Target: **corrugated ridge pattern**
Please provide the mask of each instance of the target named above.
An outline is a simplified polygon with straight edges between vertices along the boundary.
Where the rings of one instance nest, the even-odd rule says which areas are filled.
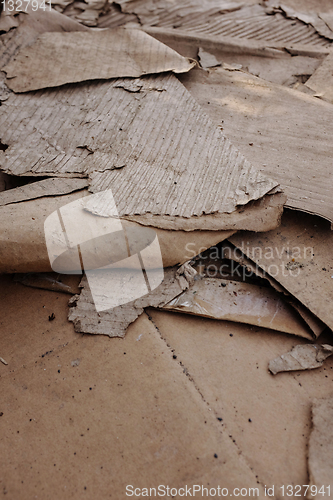
[[[218,212],[222,213],[231,212],[239,205],[243,205],[254,199],[259,199],[278,184],[254,169],[213,124],[181,83],[172,75],[147,77],[139,80],[143,87],[141,93],[131,93],[120,87],[128,82],[122,79],[111,82],[90,83],[11,96],[2,106],[0,121],[0,137],[9,147],[2,156],[2,170],[17,175],[45,175],[60,176],[91,175],[91,191],[98,192],[111,188],[120,214],[127,215],[150,213],[158,215],[166,214],[185,217]]]
[[[145,25],[169,29],[177,29],[195,34],[218,37],[229,37],[269,42],[273,44],[298,44],[325,47],[331,45],[331,41],[322,36],[310,25],[306,24],[299,20],[287,19],[282,14],[268,15],[263,7],[256,5],[247,7],[224,14],[217,5],[205,10],[201,7],[190,2],[180,2],[171,7],[166,11],[158,10],[145,18],[138,9],[138,16]],[[102,16],[98,25],[103,27],[113,26],[110,15],[108,21]]]

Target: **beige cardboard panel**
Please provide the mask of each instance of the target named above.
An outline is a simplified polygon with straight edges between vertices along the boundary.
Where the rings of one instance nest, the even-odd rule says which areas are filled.
[[[279,182],[288,198],[286,206],[319,215],[333,221],[333,204],[331,194],[333,183],[332,163],[333,147],[330,138],[331,123],[333,119],[333,109],[329,104],[312,97],[285,87],[273,84],[240,72],[231,72],[215,67],[207,74],[200,70],[194,71],[190,78],[182,77],[183,83],[214,121],[241,151],[247,157],[264,173],[274,176]]]
[[[216,417],[222,419],[220,425],[232,438],[240,452],[254,470],[260,482],[268,486],[275,486],[275,498],[282,498],[280,486],[291,484],[309,484],[307,465],[307,452],[308,440],[311,428],[310,417],[310,408],[314,397],[324,397],[332,392],[332,378],[333,358],[326,359],[325,366],[316,370],[281,374],[274,378],[267,370],[269,361],[281,354],[281,350],[289,351],[295,344],[295,338],[289,335],[274,333],[268,330],[224,321],[217,321],[185,315],[149,310],[150,315],[167,343],[174,349],[175,362],[179,363],[193,381]]]
[[[46,197],[8,205],[0,207],[0,216],[2,221],[0,240],[0,272],[5,273],[45,272],[52,271],[45,241],[44,224],[47,217],[59,208],[87,195],[85,190],[63,196]],[[194,231],[190,232],[166,230],[155,228],[159,243],[164,267],[169,267],[186,262],[194,256],[232,235],[235,231]],[[143,227],[133,222],[123,221],[123,225],[134,230]],[[11,190],[0,194],[10,193]],[[76,182],[81,180],[75,178]]]
[[[164,270],[162,283],[147,294],[143,292],[141,296],[138,291],[135,272],[131,272],[128,279],[124,270],[114,270],[110,272],[105,271],[98,276],[98,281],[91,282],[89,274],[82,279],[80,286],[82,290],[80,295],[76,295],[69,301],[70,307],[68,319],[73,322],[75,330],[79,333],[100,334],[112,337],[125,337],[128,326],[132,323],[143,313],[144,309],[150,306],[161,307],[188,288],[193,282],[193,278],[196,272],[192,267],[186,264],[179,268],[169,268]],[[112,298],[117,298],[123,294],[125,298],[121,304],[112,308],[104,306],[103,310],[99,309],[102,296],[102,303],[106,304]],[[131,301],[130,296],[136,297]],[[140,276],[143,273],[140,268]]]
[[[333,298],[333,258],[332,253],[333,235],[328,222],[316,217],[294,211],[289,211],[284,214],[280,227],[276,230],[259,234],[239,234],[230,238],[231,242],[239,248],[257,265],[276,279],[284,288],[330,328],[333,329],[333,318],[331,305]]]
[[[163,309],[216,319],[243,323],[297,335],[312,340],[311,331],[292,307],[283,300],[275,290],[250,284],[211,278],[205,278],[197,281],[187,290],[163,306]]]
[[[65,177],[74,177],[90,175],[90,190],[94,193],[111,189],[120,215],[142,215],[147,214],[189,218],[212,214],[230,213],[254,200],[259,200],[279,184],[256,170],[224,137],[174,75],[170,74],[166,76],[154,76],[140,79],[141,91],[134,93],[126,90],[127,80],[114,80],[110,82],[90,82],[86,84],[42,91],[31,94],[13,94],[3,103],[0,124],[1,139],[8,147],[1,156],[2,171],[14,175],[41,175]],[[106,191],[101,209],[90,200],[87,210],[103,215],[108,215],[110,199]],[[23,130],[16,128],[17,109],[21,109],[26,124]],[[208,229],[196,226],[191,229]]]
[[[88,180],[79,178],[73,179],[50,178],[4,191],[0,193],[0,206],[1,206],[33,199],[41,198],[47,196],[54,196],[67,194],[76,191],[82,190],[89,185]]]
[[[296,346],[289,352],[278,357],[270,361],[268,367],[270,372],[274,375],[281,372],[304,370],[309,370],[321,367],[325,359],[333,354],[333,347],[326,344],[321,345],[315,344],[310,344],[308,345],[300,345]]]
[[[172,71],[178,73],[189,71],[196,63],[185,58],[147,34],[140,30],[119,28],[112,30],[64,33],[47,33],[40,35],[33,44],[21,49],[12,61],[1,69],[7,73],[7,85],[16,92],[25,92],[50,87],[56,87],[68,83],[122,77],[138,77],[142,75]]]
[[[316,97],[320,97],[332,103],[333,103],[333,53],[330,53],[325,59],[322,63],[307,81],[305,85],[316,92]]]
[[[27,12],[22,12],[15,16],[15,20],[19,25],[16,29],[12,29],[0,37],[0,68],[9,63],[9,62],[20,50],[34,42],[40,34],[47,32],[89,31],[89,29],[75,21],[70,19],[66,16],[59,13],[54,10],[48,10],[38,9],[33,12],[31,2],[27,8]],[[26,3],[24,10],[27,5]]]
[[[226,432],[221,432],[220,424],[209,410],[192,383],[173,359],[171,351],[145,316],[130,327],[129,335],[124,340],[77,335],[66,317],[66,295],[32,289],[28,295],[22,285],[11,283],[9,277],[2,278],[0,290],[2,317],[0,351],[9,366],[0,365],[2,390],[1,407],[1,466],[2,475],[1,492],[9,498],[33,498],[40,495],[52,499],[69,497],[78,500],[84,497],[113,498],[126,498],[126,485],[149,488],[164,484],[179,488],[185,485],[202,484],[206,487],[260,487],[260,498],[264,497],[261,486]],[[55,312],[55,319],[50,322],[47,315]]]
[[[308,492],[307,498],[313,498],[318,499],[323,497],[324,492],[325,496],[331,494],[333,482],[332,480],[333,476],[332,457],[331,453],[333,441],[333,431],[332,427],[333,417],[333,399],[331,395],[330,397],[321,399],[315,399],[312,408],[312,422],[313,428],[310,436],[309,445],[309,455],[308,462],[311,488]]]

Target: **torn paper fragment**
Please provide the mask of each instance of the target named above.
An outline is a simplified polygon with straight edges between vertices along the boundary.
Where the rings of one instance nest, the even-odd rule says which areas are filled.
[[[309,344],[307,345],[299,345],[295,347],[289,352],[269,362],[269,366],[268,367],[270,372],[275,375],[281,372],[303,370],[314,369],[322,366],[325,359],[333,354],[333,346],[325,344],[321,345],[317,344]]]
[[[92,294],[89,287],[86,277],[83,278],[81,284],[82,289],[81,294],[73,297],[70,301],[70,307],[68,319],[74,323],[75,331],[83,333],[100,334],[107,335],[110,337],[124,337],[128,326],[140,316],[145,308],[150,306],[159,307],[163,305],[189,287],[193,283],[194,275],[197,273],[186,263],[179,268],[170,268],[165,270],[163,282],[154,290],[144,296],[124,305],[120,305],[109,310],[97,312]],[[120,271],[117,276],[117,271],[113,270],[108,277],[111,283],[123,279]],[[103,297],[105,282],[100,281],[95,288],[94,295],[98,294]],[[131,282],[126,282],[127,294],[130,294],[133,287]],[[115,293],[115,304],[117,300],[117,290]],[[104,274],[105,281],[108,275]],[[100,290],[95,289],[100,285]]]
[[[198,56],[200,63],[201,67],[204,69],[212,68],[213,67],[220,66],[221,64],[214,55],[208,52],[201,48],[199,48]]]
[[[260,205],[260,200],[280,184],[259,171],[248,162],[203,112],[201,108],[173,74],[142,78],[142,90],[137,94],[118,87],[121,80],[106,82],[95,82],[26,94],[13,94],[1,105],[0,126],[0,137],[9,147],[3,152],[1,162],[3,171],[13,175],[42,175],[62,177],[89,176],[91,192],[97,193],[112,189],[119,216],[157,216],[167,222],[172,217],[182,219],[185,227],[179,225],[176,229],[211,229],[204,219],[238,211],[228,229],[237,230],[237,223],[246,217],[246,204],[257,199],[262,212],[255,220],[255,230],[260,230],[262,218],[275,228],[284,204],[279,193],[270,196],[269,207]],[[87,202],[86,210],[108,217],[108,198],[101,193],[98,212]],[[16,128],[18,108],[26,120],[23,130]],[[165,228],[158,220],[151,225]],[[221,224],[213,229],[226,229]],[[152,86],[163,90],[151,90]],[[270,211],[272,202],[275,207]],[[246,223],[251,227],[249,218]]]
[[[307,81],[305,85],[311,89],[316,92],[315,97],[320,97],[332,103],[333,103],[333,52],[331,52],[324,60],[321,64]]]
[[[307,494],[307,499],[320,499],[324,497],[323,492],[329,496],[333,482],[333,465],[332,458],[333,436],[333,396],[323,399],[315,399],[312,406],[312,429],[309,441],[308,462],[308,466],[310,482],[310,487]]]
[[[44,33],[31,45],[22,49],[9,64],[2,68],[7,74],[7,85],[16,92],[25,92],[50,87],[55,87],[68,83],[99,79],[107,79],[121,77],[138,77],[142,75],[172,71],[176,73],[187,72],[196,65],[195,61],[187,59],[141,30],[120,28],[113,30],[106,30],[85,32],[57,33]]]
[[[272,289],[242,282],[224,280],[213,278],[198,279],[190,288],[166,304],[163,309],[217,319],[249,324],[300,336],[312,340],[312,335],[310,330],[296,311],[280,297],[278,293]]]

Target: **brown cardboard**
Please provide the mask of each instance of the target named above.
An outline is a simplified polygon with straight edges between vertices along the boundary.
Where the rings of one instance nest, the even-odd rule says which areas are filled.
[[[107,190],[111,188],[120,216],[152,216],[154,227],[169,228],[170,217],[178,219],[177,230],[201,229],[206,230],[237,229],[237,218],[242,222],[244,208],[252,201],[260,200],[278,187],[278,183],[256,170],[224,137],[174,75],[152,76],[140,79],[140,91],[134,93],[126,90],[126,80],[113,80],[109,82],[94,82],[25,94],[11,94],[1,107],[0,124],[1,141],[9,146],[2,152],[1,167],[3,172],[17,176],[89,177],[91,193],[100,193],[98,204],[92,199],[87,200],[86,211],[103,216],[110,216],[110,198]],[[277,193],[252,208],[264,211],[263,220],[265,228],[277,227],[284,202],[283,196]],[[17,109],[21,109],[28,122],[24,129],[11,131],[17,118]],[[248,229],[260,230],[261,222],[260,215],[252,222],[246,221]]]
[[[33,289],[27,295],[27,288],[11,282],[10,277],[1,277],[1,327],[0,352],[8,362],[8,366],[0,365],[2,390],[1,407],[1,495],[7,498],[28,498],[41,497],[50,499],[69,498],[126,498],[126,485],[157,488],[159,484],[180,488],[185,485],[202,484],[206,487],[259,487],[260,498],[264,498],[263,486],[257,483],[256,472],[251,469],[215,416],[209,409],[195,386],[172,357],[173,353],[145,315],[130,327],[125,340],[76,334],[66,317],[66,295]],[[52,311],[56,315],[53,321],[47,320]]]
[[[310,413],[313,397],[323,397],[332,392],[332,378],[333,362],[331,357],[326,361],[324,366],[315,370],[281,374],[274,378],[267,370],[269,361],[280,354],[282,350],[289,351],[295,344],[295,338],[284,334],[274,333],[264,329],[223,321],[211,320],[179,314],[149,310],[150,315],[165,341],[174,350],[175,362],[179,363],[201,393],[207,405],[219,420],[221,428],[225,430],[234,442],[242,456],[246,459],[255,472],[260,482],[268,487],[275,485],[274,498],[281,498],[281,486],[291,484],[309,484],[307,465],[307,446],[311,428]],[[327,337],[321,341],[327,343]]]
[[[312,340],[312,332],[293,308],[283,300],[275,290],[251,284],[212,278],[203,278],[196,281],[188,289],[166,304],[162,309],[216,319],[249,324],[296,335]]]
[[[50,87],[56,87],[68,83],[122,77],[138,77],[142,75],[172,71],[178,73],[188,71],[195,66],[196,62],[185,58],[141,30],[119,28],[114,30],[62,33],[43,33],[30,45],[21,49],[12,61],[1,69],[7,73],[7,86],[16,92],[25,92]]]
[[[83,190],[68,195],[45,197],[20,203],[15,203],[0,207],[0,215],[2,222],[0,238],[0,273],[48,272],[52,271],[45,241],[44,228],[44,223],[47,217],[57,209],[82,197],[88,195],[87,191]],[[165,230],[156,228],[155,230],[160,245],[164,268],[174,266],[178,264],[182,264],[201,252],[232,235],[235,231],[194,231],[190,232]],[[38,192],[33,190],[34,184],[17,189],[0,192],[0,197],[12,197],[16,193],[21,195],[23,191],[26,196],[28,190],[31,196]],[[85,179],[67,179],[66,183],[78,185]],[[128,228],[141,228],[136,222],[123,222]],[[46,184],[53,186],[53,179],[48,179]],[[56,179],[56,185],[60,179]]]
[[[133,290],[135,296],[137,289],[135,278],[135,272],[132,272],[128,283],[123,269],[104,270],[92,292],[86,276],[84,276],[80,284],[81,291],[80,295],[75,295],[69,302],[70,307],[68,316],[68,320],[73,322],[75,331],[79,333],[100,334],[112,337],[125,337],[128,326],[132,323],[143,313],[144,309],[150,306],[161,307],[180,294],[192,284],[196,272],[189,264],[185,264],[179,268],[169,268],[164,270],[161,284],[145,295],[132,301],[127,300]],[[112,308],[106,307],[102,310],[97,310],[95,302],[101,297],[105,299],[110,281],[112,285],[111,292],[119,297],[124,289],[127,296],[122,304]],[[142,274],[141,268],[138,272]]]
[[[331,304],[333,297],[333,267],[332,252],[333,234],[330,229],[329,223],[320,218],[293,211],[286,211],[284,215],[279,229],[266,233],[246,235],[244,233],[230,238],[231,242],[239,248],[258,266],[274,277],[288,292],[296,298],[331,329],[333,328],[333,321]]]
[[[297,91],[273,84],[243,73],[226,71],[221,68],[210,69],[209,76],[201,70],[195,70],[190,78],[181,77],[183,83],[214,121],[241,151],[247,157],[264,173],[274,176],[279,182],[288,198],[286,206],[322,216],[333,222],[333,207],[331,193],[333,178],[331,159],[333,152],[329,132],[333,118],[333,109],[329,104]]]

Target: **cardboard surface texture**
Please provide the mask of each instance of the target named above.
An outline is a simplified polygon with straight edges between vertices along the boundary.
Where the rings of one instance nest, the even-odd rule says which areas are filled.
[[[329,136],[330,124],[333,118],[333,109],[329,104],[297,91],[273,84],[250,75],[235,71],[231,73],[220,68],[216,68],[207,75],[198,70],[191,75],[191,79],[182,77],[182,82],[211,117],[217,125],[223,128],[223,132],[262,173],[273,176],[278,180],[288,198],[286,206],[321,216],[333,222],[333,206],[331,194],[333,183],[331,164],[332,146]]]
[[[181,56],[167,46],[161,43],[140,30],[119,28],[114,30],[106,30],[94,32],[50,33],[41,34],[33,44],[21,49],[12,61],[1,69],[7,73],[7,85],[16,92],[25,92],[50,87],[56,87],[68,83],[99,79],[108,79],[120,77],[138,77],[142,75],[172,71],[178,73],[188,71],[197,63]]]

